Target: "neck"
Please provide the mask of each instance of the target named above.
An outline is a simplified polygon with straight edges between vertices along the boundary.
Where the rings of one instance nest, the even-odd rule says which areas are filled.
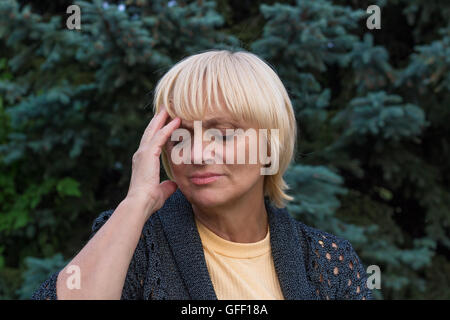
[[[250,243],[260,241],[266,237],[268,229],[268,217],[264,201],[263,193],[262,192],[249,192],[235,201],[230,201],[226,204],[212,208],[203,209],[192,204],[195,218],[220,237],[229,241],[243,243]]]

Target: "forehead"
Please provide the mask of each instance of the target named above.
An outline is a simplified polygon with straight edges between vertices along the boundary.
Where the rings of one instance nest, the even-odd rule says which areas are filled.
[[[193,128],[194,121],[202,121],[202,126],[206,128],[222,127],[237,128],[244,128],[249,126],[250,124],[243,120],[236,119],[228,112],[218,108],[214,108],[214,109],[206,111],[204,117],[201,119],[188,120],[181,118],[180,128],[186,128],[190,129]],[[166,123],[167,123],[173,119],[169,118]]]
[[[236,121],[229,117],[206,117],[203,119],[197,119],[202,121],[202,126],[206,128],[208,128],[220,126],[232,127],[236,128],[241,127],[244,125],[242,122]],[[180,126],[181,127],[188,128],[192,128],[193,126],[194,121],[182,120],[182,122]]]

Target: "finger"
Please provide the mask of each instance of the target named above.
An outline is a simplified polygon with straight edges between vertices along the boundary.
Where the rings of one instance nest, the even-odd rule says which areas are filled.
[[[161,183],[160,184],[160,188],[163,194],[163,198],[164,202],[176,191],[177,187],[178,187],[176,183],[170,180],[166,180]]]
[[[140,146],[144,145],[148,143],[156,132],[163,126],[166,121],[168,117],[168,113],[166,109],[163,107],[162,108],[158,114],[152,118],[152,119],[145,130],[141,139]]]
[[[167,110],[163,107],[162,107],[158,114],[155,115],[150,122],[144,132],[143,136],[142,136],[140,145],[142,145],[146,144],[150,141],[152,137],[159,129],[162,125],[158,128],[158,124],[162,123],[163,125],[166,121],[168,116]]]
[[[171,135],[173,131],[179,127],[181,123],[181,119],[178,117],[176,117],[165,126],[154,136],[155,140],[156,146],[162,148],[167,141]]]

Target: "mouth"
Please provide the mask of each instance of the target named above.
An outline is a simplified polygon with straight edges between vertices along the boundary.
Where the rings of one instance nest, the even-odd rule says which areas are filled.
[[[207,174],[195,175],[190,177],[190,180],[193,184],[198,185],[203,185],[211,183],[223,177],[224,176],[220,174],[210,173],[205,173]]]

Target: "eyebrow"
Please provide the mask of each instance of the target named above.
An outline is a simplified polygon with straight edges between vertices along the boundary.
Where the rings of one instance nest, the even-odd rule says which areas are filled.
[[[231,127],[236,128],[238,128],[238,124],[232,120],[225,118],[213,118],[215,119],[206,120],[202,120],[202,124],[203,123],[205,128],[209,128],[219,125],[217,124],[231,125]],[[192,126],[188,126],[182,121],[181,125],[180,123],[180,128],[192,129],[193,128]]]

